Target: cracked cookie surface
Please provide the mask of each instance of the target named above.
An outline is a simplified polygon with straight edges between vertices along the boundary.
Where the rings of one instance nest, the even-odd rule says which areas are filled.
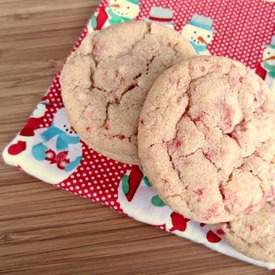
[[[161,75],[154,83],[145,101],[140,117],[138,135],[138,145],[140,161],[152,184],[163,200],[172,208],[186,217],[203,223],[215,223],[229,221],[241,213],[249,214],[261,208],[265,202],[274,199],[275,192],[275,96],[261,79],[250,70],[240,63],[223,57],[201,56],[185,61],[170,68]]]
[[[275,207],[274,201],[266,204],[264,208],[263,208],[258,211],[248,215],[242,215],[238,217],[232,221],[227,223],[219,224],[212,226],[213,230],[214,230],[233,247],[237,250],[250,257],[260,260],[270,262],[275,262]]]
[[[84,141],[96,151],[114,159],[129,163],[138,163],[137,152],[137,129],[139,114],[148,91],[156,77],[166,69],[180,60],[189,58],[195,55],[190,45],[176,31],[156,24],[132,21],[133,22],[116,25],[87,36],[82,43],[79,49],[70,56],[64,66],[61,76],[62,97],[71,123]]]

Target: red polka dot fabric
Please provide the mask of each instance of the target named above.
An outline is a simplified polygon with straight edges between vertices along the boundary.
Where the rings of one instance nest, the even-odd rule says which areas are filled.
[[[60,72],[58,72],[54,78],[52,83],[39,105],[46,108],[41,116],[31,116],[22,130],[8,146],[4,151],[3,156],[7,163],[21,168],[30,174],[48,182],[53,183],[59,188],[70,192],[76,195],[112,208],[119,212],[123,212],[143,222],[149,223],[159,227],[159,228],[204,244],[218,251],[267,268],[274,268],[275,265],[264,264],[250,260],[234,251],[221,241],[222,231],[218,229],[216,233],[210,230],[203,224],[199,225],[175,213],[157,198],[158,205],[152,206],[150,202],[154,196],[156,202],[156,195],[143,175],[139,167],[126,164],[110,159],[94,151],[81,141],[78,149],[80,156],[70,163],[76,165],[72,172],[68,166],[68,176],[64,176],[60,182],[51,182],[36,173],[35,168],[24,167],[20,154],[29,148],[34,156],[34,147],[30,147],[35,143],[41,145],[33,133],[42,129],[51,128],[55,121],[56,114],[64,108],[61,95]],[[271,43],[271,39],[275,32],[275,5],[269,1],[259,0],[183,0],[179,1],[161,0],[141,0],[139,4],[139,13],[135,19],[139,20],[150,19],[155,11],[154,7],[163,8],[158,17],[170,16],[169,20],[177,31],[181,31],[190,21],[192,17],[196,15],[208,18],[213,25],[213,38],[208,47],[209,52],[214,55],[226,56],[237,60],[254,69],[261,63],[264,48]],[[106,27],[108,22],[108,0],[103,0],[100,4],[95,17],[97,24]],[[84,27],[72,50],[73,51],[78,48],[90,29],[93,20],[89,20],[88,25]],[[133,1],[119,0],[123,6],[127,1],[129,7],[135,9]],[[54,161],[58,162],[62,156],[67,156],[68,151],[64,150]],[[147,209],[144,205],[144,195],[148,196],[149,205]],[[154,216],[148,213],[148,209],[154,210]],[[166,221],[158,220],[158,217],[167,217]],[[43,155],[43,146],[38,146],[40,151]],[[30,154],[25,153],[25,158],[31,158]],[[144,217],[140,214],[143,208],[145,211]],[[198,236],[194,236],[194,232],[198,232]],[[125,209],[130,209],[128,213]]]
[[[118,196],[117,192],[119,183],[122,176],[131,166],[127,164],[120,163],[117,161],[109,159],[93,151],[93,152],[82,142],[83,156],[84,158],[82,162],[80,167],[67,179],[63,182],[58,185],[61,188],[71,192],[82,197],[87,198],[95,202],[99,202],[116,210],[120,211],[119,204],[117,200]]]

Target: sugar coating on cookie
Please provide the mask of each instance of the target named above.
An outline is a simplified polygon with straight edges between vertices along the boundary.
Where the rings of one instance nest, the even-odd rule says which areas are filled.
[[[233,247],[237,250],[250,257],[260,260],[270,262],[275,262],[275,211],[274,200],[273,203],[267,203],[266,206],[258,211],[248,215],[242,215],[230,222],[221,224],[214,225],[212,229],[225,240]]]
[[[231,220],[241,213],[251,213],[261,208],[265,201],[273,200],[275,192],[275,96],[261,79],[250,70],[240,63],[223,57],[213,57],[200,56],[173,66],[161,75],[155,82],[146,99],[140,117],[138,133],[138,140],[139,156],[146,174],[161,197],[173,209],[187,217],[200,222],[213,223]]]
[[[190,45],[174,30],[157,24],[133,21],[133,22],[116,25],[94,33],[86,37],[79,48],[69,57],[63,69],[61,76],[62,97],[71,123],[85,142],[95,150],[109,157],[128,163],[138,163],[137,154],[137,130],[139,114],[146,95],[156,77],[163,71],[180,60],[188,58],[195,55]]]

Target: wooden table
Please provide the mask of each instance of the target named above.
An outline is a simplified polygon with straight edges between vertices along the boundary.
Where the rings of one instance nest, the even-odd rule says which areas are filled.
[[[111,210],[45,184],[11,167],[5,166],[1,160],[0,173],[0,274],[164,274],[268,274],[269,272],[219,254],[199,245],[176,237],[147,225],[142,224],[118,214]],[[64,60],[81,29],[99,2],[96,0],[0,0],[0,150],[15,135],[47,88],[56,69]]]

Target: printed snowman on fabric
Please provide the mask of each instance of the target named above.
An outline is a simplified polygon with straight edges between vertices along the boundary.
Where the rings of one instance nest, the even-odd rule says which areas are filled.
[[[265,80],[267,84],[271,89],[271,90],[275,92],[275,34],[271,39],[271,43],[265,47],[264,52],[263,50],[262,62],[258,63],[256,66],[255,72],[264,80]]]
[[[94,31],[95,30],[100,30],[100,29],[108,27],[108,26],[117,24],[127,22],[135,18],[136,18],[139,13],[140,9],[139,8],[139,0],[109,0],[109,3],[107,7],[100,7],[99,9],[90,20],[88,23],[88,32],[90,33]]]
[[[190,42],[197,54],[202,55],[210,55],[209,51],[208,50],[208,46],[211,42],[213,38],[213,20],[207,17],[195,14],[194,14],[191,19],[183,28],[181,32],[184,38]]]
[[[64,108],[59,109],[55,115],[51,126],[46,128],[33,128],[33,122],[39,118],[32,117],[36,114],[42,112],[42,106],[39,106],[32,115],[31,118],[32,123],[28,122],[20,133],[10,145],[4,150],[3,155],[6,161],[12,165],[20,167],[28,173],[46,182],[53,184],[57,184],[69,177],[78,166],[82,158],[82,148],[79,137],[70,126],[66,116]]]
[[[39,163],[45,166],[45,181],[52,183],[58,183],[63,180],[67,178],[78,166],[82,158],[82,148],[79,137],[74,130],[70,125],[66,117],[65,110],[63,107],[62,109],[58,110],[54,117],[53,123],[50,127],[39,130],[36,134],[37,134],[39,138],[39,142],[33,145],[31,151],[33,158]]]
[[[152,6],[149,13],[149,17],[144,20],[160,24],[164,24],[164,25],[169,27],[174,28],[173,17],[173,10],[167,8]]]
[[[262,65],[264,69],[265,69],[267,73],[265,79],[270,88],[275,92],[275,36],[273,36],[271,42],[271,44],[266,46],[263,53],[263,60]]]

